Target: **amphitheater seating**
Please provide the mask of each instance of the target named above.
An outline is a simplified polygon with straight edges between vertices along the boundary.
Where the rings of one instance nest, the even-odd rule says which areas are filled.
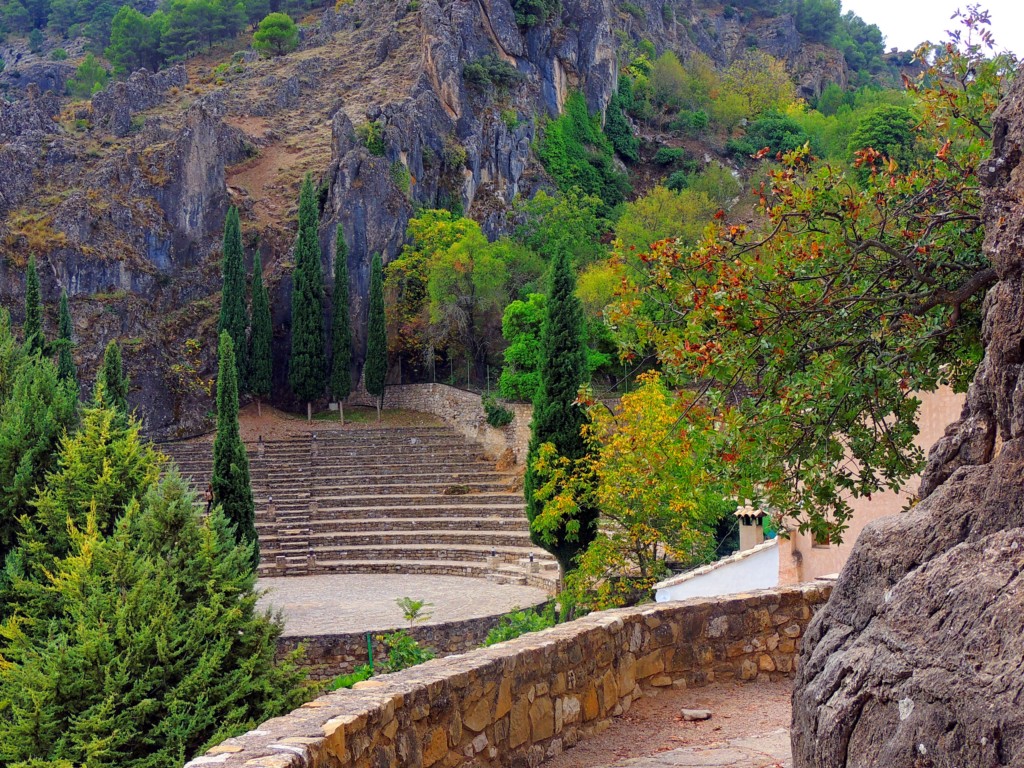
[[[248,447],[261,551],[260,576],[320,573],[392,573],[470,576],[553,589],[558,573],[554,559],[530,542],[522,495],[516,474],[498,471],[476,446],[445,427],[407,427],[376,429],[326,429],[311,435],[270,441]],[[209,483],[213,445],[208,438],[159,445],[201,491]]]

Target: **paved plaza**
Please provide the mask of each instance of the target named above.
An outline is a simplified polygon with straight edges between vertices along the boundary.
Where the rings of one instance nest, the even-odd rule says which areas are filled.
[[[331,574],[323,575],[263,578],[258,580],[257,589],[268,592],[259,600],[262,608],[282,609],[285,621],[285,635],[295,636],[373,631],[405,627],[408,623],[396,603],[397,598],[408,597],[433,603],[426,611],[430,613],[429,624],[442,623],[497,614],[543,602],[547,597],[543,590],[527,586],[500,584],[481,579],[434,575]]]

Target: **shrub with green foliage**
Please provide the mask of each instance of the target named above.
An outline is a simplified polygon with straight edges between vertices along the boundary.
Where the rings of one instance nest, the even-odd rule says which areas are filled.
[[[501,617],[497,626],[490,630],[483,643],[485,647],[516,638],[526,633],[539,631],[552,627],[556,624],[554,609],[554,603],[550,603],[540,612],[533,610],[521,610],[506,614]]]
[[[482,400],[482,405],[484,410],[487,423],[493,427],[500,428],[505,426],[512,422],[514,418],[514,414],[510,409],[506,408],[492,395],[486,395]]]
[[[67,84],[68,93],[73,97],[85,99],[103,89],[109,80],[110,74],[91,52],[79,66],[74,75],[69,80]]]
[[[673,147],[660,147],[657,151],[653,159],[654,163],[665,166],[676,164],[686,156],[686,152],[683,148]]]
[[[709,114],[703,109],[689,110],[685,109],[680,111],[670,124],[671,129],[690,136],[695,136],[700,135],[708,129],[710,122]]]
[[[386,151],[383,136],[383,128],[377,120],[359,125],[356,129],[356,135],[372,155],[377,156],[383,156]]]
[[[604,132],[610,141],[614,149],[622,158],[634,162],[639,161],[639,140],[634,134],[632,128],[624,114],[624,103],[617,92],[610,99],[605,118]]]
[[[512,65],[495,54],[489,53],[472,62],[465,64],[463,68],[463,76],[469,83],[483,90],[493,85],[503,91],[521,82],[525,76]]]
[[[129,73],[142,67],[155,72],[163,63],[164,57],[161,51],[161,43],[166,23],[166,16],[159,12],[148,17],[129,5],[122,5],[113,18],[111,25],[110,44],[105,51],[105,56],[113,63],[115,72],[120,74]]]
[[[542,24],[560,12],[561,8],[561,0],[512,0],[512,7],[515,14],[516,22],[520,27],[532,27]]]
[[[253,48],[266,56],[280,56],[293,51],[298,47],[299,41],[298,29],[291,17],[284,13],[275,12],[267,15],[261,20],[257,29],[253,36]]]
[[[431,649],[422,646],[404,630],[400,630],[379,637],[384,644],[387,654],[387,660],[380,665],[385,673],[397,672],[433,659],[436,655]]]
[[[502,320],[502,332],[507,344],[504,354],[504,366],[498,384],[498,390],[502,398],[512,401],[532,402],[539,384],[541,347],[540,340],[545,313],[546,302],[544,294],[529,294],[525,301],[513,301],[505,309]]]
[[[602,213],[606,213],[624,200],[630,189],[628,178],[616,169],[612,161],[613,149],[611,143],[601,130],[598,120],[590,115],[583,94],[574,91],[566,100],[564,114],[546,125],[538,147],[538,155],[549,173],[563,192],[575,189],[600,198],[604,204]]]
[[[730,140],[726,147],[728,153],[736,157],[748,157],[767,147],[771,156],[792,152],[809,142],[813,143],[812,138],[799,123],[787,116],[774,112],[768,112],[748,125],[744,138]]]
[[[373,674],[373,667],[368,664],[356,666],[353,672],[335,677],[327,687],[327,691],[333,691],[352,688],[357,683],[369,679]]]
[[[916,161],[915,143],[916,139],[916,120],[911,112],[903,107],[891,105],[883,105],[869,112],[861,121],[851,137],[848,146],[849,157],[852,161],[856,152],[870,148],[897,162],[903,171],[907,169]]]

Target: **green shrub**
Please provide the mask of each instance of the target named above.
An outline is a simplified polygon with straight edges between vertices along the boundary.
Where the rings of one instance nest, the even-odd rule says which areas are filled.
[[[400,630],[393,633],[378,637],[384,643],[387,654],[387,661],[380,665],[385,672],[392,673],[414,666],[435,658],[434,652],[428,648],[423,647],[404,630]]]
[[[512,7],[514,11],[517,24],[521,27],[530,27],[542,24],[560,12],[561,0],[512,0]]]
[[[109,73],[94,55],[90,53],[79,66],[75,74],[68,82],[67,87],[69,94],[77,98],[88,98],[103,89],[110,77]]]
[[[383,129],[379,121],[375,121],[362,124],[356,128],[356,135],[372,155],[377,156],[384,156],[386,149],[383,137]]]
[[[600,212],[603,216],[624,200],[630,189],[627,177],[616,169],[612,161],[613,149],[611,143],[601,130],[597,122],[589,113],[585,99],[581,93],[575,91],[566,99],[564,115],[546,125],[536,153],[561,191],[576,189],[601,199],[604,205]]]
[[[647,17],[643,9],[634,3],[628,1],[621,3],[620,8],[623,11],[632,16],[636,19],[642,21]]]
[[[684,149],[675,147],[660,147],[657,151],[653,159],[654,163],[661,165],[674,165],[685,157],[686,153]]]
[[[518,113],[512,109],[507,109],[502,111],[500,116],[502,121],[510,132],[518,127],[520,121],[519,120]]]
[[[483,398],[482,403],[486,416],[486,420],[488,424],[499,429],[511,423],[514,418],[514,413],[502,405],[491,395],[488,395]]]
[[[368,664],[357,666],[353,672],[348,674],[337,676],[327,686],[327,691],[334,691],[353,687],[357,683],[369,679],[373,673],[373,668]]]
[[[57,48],[52,51],[50,55],[52,60],[57,61],[63,61],[68,59],[68,55],[67,51],[63,48]]]
[[[540,613],[533,610],[520,610],[502,616],[497,626],[490,630],[483,643],[485,647],[490,646],[503,641],[510,640],[530,632],[540,631],[554,626],[556,622],[553,602]]]
[[[767,147],[770,155],[790,152],[812,141],[812,137],[793,119],[775,112],[767,112],[747,126],[746,134],[743,138],[730,140],[726,146],[726,151],[735,156],[750,156]]]
[[[411,174],[408,168],[400,161],[396,160],[390,165],[390,175],[393,182],[407,197],[410,193],[411,189]]]
[[[632,128],[623,113],[623,105],[618,93],[611,97],[606,114],[604,132],[610,141],[615,151],[624,159],[634,162],[639,161],[639,140],[633,133]]]
[[[299,41],[298,29],[291,17],[284,13],[275,12],[267,15],[261,20],[257,29],[253,36],[253,48],[265,56],[280,56],[293,51],[298,47]]]
[[[492,85],[500,89],[506,89],[522,81],[525,77],[515,67],[499,57],[495,54],[487,54],[474,61],[463,66],[463,76],[470,83],[482,89]]]
[[[677,114],[670,124],[670,129],[689,135],[694,136],[702,134],[709,127],[710,119],[706,111],[702,109],[693,111],[684,109]]]

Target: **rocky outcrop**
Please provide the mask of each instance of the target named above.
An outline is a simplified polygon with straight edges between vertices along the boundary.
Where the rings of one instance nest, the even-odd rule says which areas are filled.
[[[117,137],[127,136],[132,128],[132,117],[139,112],[149,109],[159,104],[164,100],[169,89],[184,87],[187,83],[187,74],[184,67],[179,65],[154,74],[142,69],[134,73],[125,81],[117,82],[93,96],[91,103],[92,122],[96,128],[110,133]]]
[[[1024,103],[1024,78],[1018,78],[1011,94],[996,112],[992,158],[984,168],[986,251],[999,275],[984,304],[985,357],[974,379],[962,417],[933,450],[922,489],[926,499],[908,513],[878,521],[864,530],[826,608],[816,617],[807,634],[794,699],[793,743],[794,764],[800,768],[855,768],[883,765],[893,768],[988,768],[1024,765],[1024,494],[1021,490],[1024,473]]]

